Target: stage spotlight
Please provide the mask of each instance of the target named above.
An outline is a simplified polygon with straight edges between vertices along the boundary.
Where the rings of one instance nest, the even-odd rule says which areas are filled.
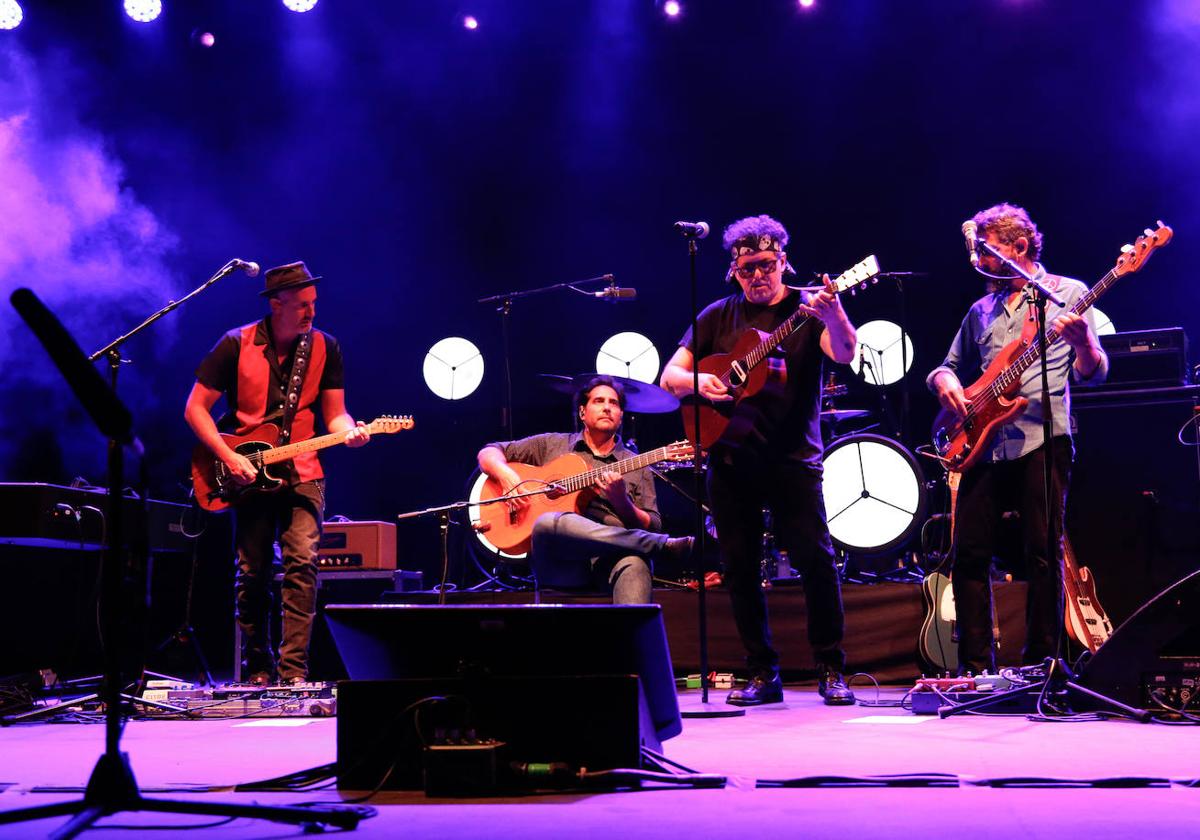
[[[299,13],[307,12],[313,9],[317,4],[318,0],[283,0],[283,5],[291,11]]]
[[[432,392],[443,399],[452,400],[462,399],[473,393],[482,381],[484,370],[484,362],[480,350],[469,340],[459,337],[447,337],[434,344],[427,353],[423,367],[423,374],[426,384]]]
[[[662,8],[663,12],[669,17],[674,18],[680,15],[682,11],[682,4],[676,0],[667,0],[663,3]]]
[[[465,15],[462,19],[462,23],[463,27],[469,30],[477,30],[479,25],[478,19],[471,15]]]
[[[11,30],[18,27],[22,21],[23,17],[23,12],[19,4],[16,0],[0,0],[0,29],[7,30]]]
[[[812,8],[815,4],[815,0],[799,0],[799,7],[806,9]]]
[[[137,22],[146,23],[154,21],[161,15],[163,8],[161,0],[124,0],[124,10],[128,17]]]
[[[212,48],[215,44],[215,35],[211,32],[197,29],[192,31],[191,36],[192,42],[197,46],[204,48]]]

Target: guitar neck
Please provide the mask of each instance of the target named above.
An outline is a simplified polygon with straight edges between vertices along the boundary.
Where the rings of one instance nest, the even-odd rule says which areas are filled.
[[[748,367],[753,367],[759,363],[783,341],[785,340],[805,323],[811,316],[807,313],[797,310],[791,315],[777,328],[765,338],[746,355],[745,359]]]
[[[652,465],[667,459],[669,447],[665,446],[641,454],[588,470],[555,482],[569,492],[577,492],[591,486],[603,472],[616,472],[623,475]]]
[[[1024,372],[1040,358],[1041,342],[1035,342],[1014,360],[1007,370],[997,378],[996,386],[1003,390],[1020,380]],[[1072,314],[1083,315],[1118,279],[1115,269],[1110,271],[1079,299],[1069,310]],[[1045,344],[1047,348],[1052,347],[1062,337],[1051,327],[1047,327],[1045,334]]]
[[[348,432],[338,432],[323,435],[298,442],[267,450],[261,453],[261,461],[264,466],[292,459],[297,455],[307,452],[316,451],[343,443]],[[367,425],[368,432],[376,433],[375,423]]]

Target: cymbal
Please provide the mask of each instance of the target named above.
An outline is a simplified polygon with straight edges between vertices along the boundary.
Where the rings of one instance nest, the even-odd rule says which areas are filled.
[[[625,393],[626,402],[625,411],[637,413],[664,413],[676,410],[679,406],[679,399],[655,384],[618,376],[609,377],[621,385]],[[539,375],[549,387],[559,392],[573,395],[589,381],[600,374],[586,373],[570,376],[543,373]]]
[[[833,422],[870,416],[872,412],[869,410],[845,409],[827,409],[820,412],[822,420]]]

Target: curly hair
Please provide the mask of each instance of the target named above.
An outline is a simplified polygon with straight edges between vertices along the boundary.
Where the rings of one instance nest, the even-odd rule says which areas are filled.
[[[1029,244],[1026,256],[1031,260],[1037,260],[1041,257],[1043,237],[1025,209],[1019,206],[1007,203],[1000,203],[977,213],[973,218],[978,226],[980,237],[991,231],[1003,244],[1012,245],[1018,238],[1025,237]]]
[[[588,380],[583,387],[576,392],[575,401],[576,413],[588,403],[592,390],[600,386],[608,386],[616,392],[620,408],[623,412],[626,407],[626,396],[624,387],[611,376],[603,375],[597,375]]]
[[[740,219],[732,223],[724,230],[722,243],[726,251],[730,250],[736,242],[744,238],[752,236],[768,235],[779,241],[781,246],[786,246],[789,238],[787,231],[781,223],[770,216],[765,214]]]

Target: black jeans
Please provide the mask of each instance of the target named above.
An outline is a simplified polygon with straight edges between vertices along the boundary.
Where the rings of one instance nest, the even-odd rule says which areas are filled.
[[[242,635],[243,651],[242,671],[244,675],[275,670],[270,636],[271,590],[275,541],[278,535],[283,560],[282,605],[282,635],[279,652],[278,675],[281,680],[307,677],[308,651],[316,602],[316,563],[325,501],[323,479],[284,488],[276,493],[254,495],[239,503],[236,509],[236,542],[238,554],[238,567],[235,586],[238,624]]]
[[[1064,619],[1062,541],[1065,502],[1070,479],[1073,455],[1071,438],[1061,436],[1053,438],[1052,485],[1049,517],[1053,527],[1054,557],[1046,558],[1047,510],[1044,487],[1045,446],[1013,461],[983,462],[963,473],[958,493],[955,517],[955,550],[952,580],[958,626],[960,670],[978,673],[986,668],[995,673],[995,658],[993,646],[991,569],[1003,513],[1015,509],[1019,514],[1022,549],[1029,579],[1026,610],[1026,642],[1021,661],[1030,665],[1056,655]]]
[[[842,646],[844,619],[839,577],[825,515],[821,478],[805,465],[782,461],[765,463],[716,448],[709,462],[707,487],[736,625],[747,654],[746,665],[756,676],[776,673],[780,657],[772,645],[765,593],[761,585],[761,556],[764,527],[762,509],[770,508],[777,548],[787,551],[794,567],[802,572],[808,618],[808,634],[816,662],[838,671],[844,670],[845,656]]]

